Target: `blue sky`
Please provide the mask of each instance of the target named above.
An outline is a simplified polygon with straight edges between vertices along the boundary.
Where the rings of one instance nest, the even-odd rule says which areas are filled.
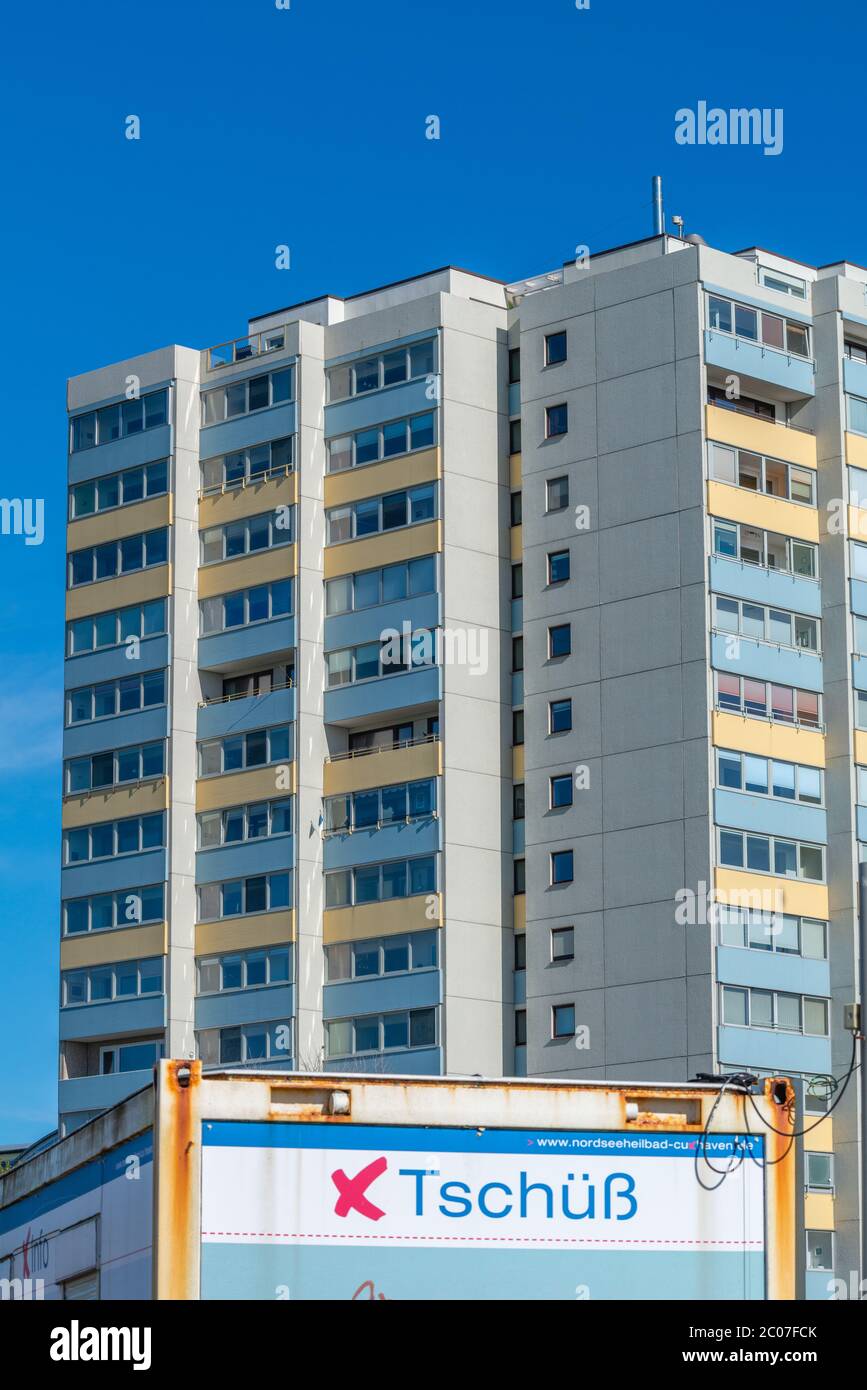
[[[146,7],[96,0],[81,6],[45,1],[8,12],[0,61],[0,149],[4,174],[1,296],[4,335],[2,496],[45,498],[45,541],[40,547],[0,534],[0,880],[5,908],[0,934],[0,1143],[34,1139],[55,1123],[65,491],[65,381],[68,376],[172,342],[202,347],[243,333],[247,316],[325,293],[348,294],[450,262],[506,280],[557,267],[582,243],[595,250],[650,233],[649,176],[664,175],[667,209],[724,250],[757,243],[809,262],[867,261],[867,223],[862,163],[864,7],[851,2],[729,3],[723,8],[599,0],[579,11],[572,0],[295,0],[283,11],[270,0],[151,0]],[[675,111],[704,100],[711,106],[783,108],[784,152],[768,158],[758,148],[682,147],[674,141]],[[425,119],[435,113],[442,123],[439,142],[425,139]],[[291,270],[274,268],[277,245],[291,247]],[[123,135],[128,115],[140,116],[141,140]]]

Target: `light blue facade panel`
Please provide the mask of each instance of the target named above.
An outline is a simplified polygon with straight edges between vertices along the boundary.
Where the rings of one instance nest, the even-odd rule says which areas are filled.
[[[511,629],[512,633],[520,633],[523,628],[523,599],[520,598],[511,600]]]
[[[387,421],[435,409],[439,396],[439,378],[437,375],[435,389],[426,378],[390,387],[325,406],[325,437],[330,438],[350,433]]]
[[[522,970],[513,972],[513,1000],[515,1007],[522,1007],[526,1005],[527,992],[526,985],[526,978],[527,974],[526,970]]]
[[[805,959],[801,956],[772,951],[720,946],[717,950],[717,977],[721,983],[823,997],[830,997],[830,969],[827,961]]]
[[[197,885],[281,871],[294,866],[294,837],[290,835],[271,837],[197,852],[195,881]]]
[[[131,1036],[148,1033],[157,1033],[165,1027],[166,1004],[164,995],[151,997],[86,1005],[60,1010],[60,1040],[90,1039],[106,1041],[123,1036]]]
[[[853,579],[850,582],[850,600],[853,613],[863,616],[867,616],[867,582]]]
[[[815,392],[815,379],[812,361],[707,328],[705,332],[705,359],[708,365],[717,366],[727,372],[771,383],[787,390],[794,396],[813,396]]]
[[[125,747],[165,738],[168,733],[168,710],[165,705],[142,711],[94,721],[65,728],[63,736],[63,757],[70,758]]]
[[[520,416],[521,412],[521,397],[520,382],[509,383],[508,394],[508,412],[510,417]]]
[[[328,870],[387,861],[393,859],[437,852],[441,849],[442,823],[440,817],[423,820],[386,825],[379,829],[359,830],[346,834],[331,835],[324,840],[323,867]]]
[[[293,721],[295,717],[295,689],[292,687],[262,695],[217,702],[200,706],[197,712],[197,739],[204,740],[229,734],[235,734],[249,730],[284,725]]]
[[[719,1063],[741,1068],[750,1067],[784,1075],[796,1072],[811,1074],[831,1074],[831,1047],[829,1039],[778,1031],[728,1026],[722,1025],[718,1031]]]
[[[441,598],[437,593],[385,604],[326,619],[324,627],[324,649],[328,652],[358,644],[380,640],[386,630],[403,634],[403,622],[409,623],[412,630],[438,627],[441,617]]]
[[[834,1289],[833,1282],[835,1276],[832,1271],[818,1271],[806,1270],[805,1275],[805,1301],[828,1301]]]
[[[524,701],[524,683],[523,672],[514,672],[511,678],[511,700],[513,707],[519,707],[523,705]]]
[[[295,622],[293,616],[256,624],[200,639],[198,647],[198,663],[201,670],[215,670],[252,659],[286,651],[295,646]]]
[[[794,838],[819,843],[827,843],[827,820],[825,811],[820,808],[787,802],[779,799],[717,788],[714,794],[714,812],[717,825],[761,833]]]
[[[748,676],[819,692],[823,689],[822,661],[820,656],[805,650],[780,647],[745,637],[736,638],[734,634],[714,632],[712,636],[712,663],[715,668],[741,676]],[[865,666],[865,681],[867,681],[867,666]]]
[[[68,481],[70,486],[92,478],[101,477],[149,462],[159,461],[170,456],[172,451],[172,441],[171,426],[167,424],[89,449],[69,454]]]
[[[252,1023],[290,1020],[294,1015],[294,991],[292,985],[275,986],[235,991],[211,996],[197,997],[195,1001],[195,1030],[229,1027]]]
[[[61,1080],[59,1084],[59,1109],[61,1114],[85,1111],[100,1111],[117,1104],[128,1096],[153,1085],[153,1068],[127,1072],[112,1075],[97,1075]]]
[[[357,980],[325,986],[323,993],[323,1016],[328,1019],[337,1019],[398,1011],[404,1009],[437,1006],[442,1000],[442,976],[440,970],[427,970],[362,980]]]
[[[867,690],[867,657],[863,657],[855,655],[852,659],[852,682],[856,689],[863,690]]]
[[[61,898],[66,899],[143,887],[165,881],[167,877],[167,852],[165,848],[158,848],[137,854],[127,855],[99,861],[68,866],[61,870]]]
[[[821,618],[821,591],[819,582],[736,560],[714,556],[710,560],[710,587],[714,592]]]
[[[514,1075],[517,1077],[526,1077],[527,1073],[527,1047],[522,1045],[514,1047]]]
[[[398,1051],[356,1058],[327,1060],[326,1064],[328,1072],[341,1073],[366,1073],[404,1075],[443,1075],[442,1052],[440,1048],[421,1049]]]
[[[64,688],[68,690],[149,671],[165,669],[170,665],[170,638],[165,636],[143,639],[138,649],[138,656],[133,659],[130,654],[134,650],[131,646],[123,645],[84,655],[68,658],[64,664]]]
[[[525,819],[513,820],[513,847],[512,851],[514,855],[522,855],[525,851]]]
[[[203,428],[200,433],[200,459],[206,459],[295,434],[296,408],[294,401]],[[279,369],[272,363],[272,369]]]
[[[368,716],[384,713],[392,713],[439,701],[442,697],[442,673],[440,667],[432,666],[326,691],[324,699],[324,717],[326,722],[350,724]]]
[[[863,842],[867,842],[867,807],[858,805],[856,809],[857,835],[858,839]]]
[[[867,400],[867,364],[846,358],[843,360],[843,379],[845,392]]]

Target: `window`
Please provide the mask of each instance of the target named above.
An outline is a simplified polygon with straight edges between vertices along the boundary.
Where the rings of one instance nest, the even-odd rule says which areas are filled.
[[[329,472],[337,472],[432,447],[436,444],[436,414],[431,411],[410,417],[406,417],[357,431],[353,434],[330,439],[327,444]]]
[[[200,565],[205,566],[244,555],[290,544],[294,539],[294,527],[295,509],[293,505],[277,508],[262,514],[204,530],[200,534]]]
[[[846,359],[856,361],[867,365],[867,345],[861,344],[847,339],[844,343],[844,355]]]
[[[197,817],[198,849],[205,850],[225,845],[275,837],[292,833],[292,797],[286,797],[278,800],[257,802],[225,809],[200,813]]]
[[[393,637],[387,637],[352,648],[326,653],[326,686],[330,688],[407,672],[426,666],[436,665],[437,647],[436,634],[426,629],[418,629],[410,635],[397,634]]]
[[[515,1009],[515,1029],[514,1038],[516,1047],[522,1047],[527,1045],[527,1014],[525,1009]]]
[[[816,506],[816,476],[813,470],[789,464],[749,451],[713,442],[708,444],[709,458],[709,474],[711,478],[749,490],[810,506]]]
[[[549,513],[565,509],[569,504],[569,481],[567,475],[546,480],[546,509]]]
[[[789,723],[797,723],[816,728],[820,726],[820,696],[815,692],[801,690],[722,672],[715,672],[716,702],[720,709],[760,718]]]
[[[100,1048],[100,1074],[105,1075],[138,1071],[150,1071],[156,1063],[164,1054],[164,1043],[160,1040],[155,1040]]]
[[[333,508],[326,512],[327,545],[333,544],[435,519],[438,513],[438,490],[435,482],[379,497],[365,499],[349,505]]]
[[[293,579],[286,579],[244,590],[205,599],[200,602],[200,636],[206,636],[216,633],[288,616],[293,612]]]
[[[552,1006],[552,1039],[572,1038],[575,1034],[575,1004],[568,1004],[560,1004]]]
[[[513,963],[515,971],[526,971],[526,933],[522,931],[514,933],[514,952]]]
[[[571,652],[571,625],[567,623],[553,626],[548,628],[548,659],[553,659],[568,656]]]
[[[294,368],[288,368],[243,379],[202,393],[202,428],[230,419],[291,401],[294,396]]]
[[[437,1046],[437,1010],[433,1007],[326,1022],[326,1058],[422,1048],[428,1048]]]
[[[545,416],[545,437],[548,439],[563,436],[568,432],[568,406],[564,402],[556,405],[546,407]]]
[[[65,790],[67,795],[75,795],[164,776],[165,767],[165,746],[162,741],[124,748],[69,760],[64,764]]]
[[[164,527],[145,533],[135,535],[70,552],[68,559],[68,587],[72,588],[167,563],[168,557],[168,529]]]
[[[520,454],[522,449],[521,428],[521,419],[514,419],[509,421],[509,447],[511,455]]]
[[[513,786],[513,819],[522,821],[525,817],[525,783],[515,783]]]
[[[138,676],[132,676],[70,691],[66,695],[66,722],[68,726],[115,716],[165,704],[166,694],[166,671],[157,671]]]
[[[250,768],[289,762],[293,756],[294,751],[291,727],[285,726],[269,729],[262,729],[205,741],[199,744],[199,765],[198,774],[200,778],[245,770]]]
[[[780,838],[732,830],[720,829],[719,834],[719,864],[723,866],[743,868],[753,872],[764,873],[816,882],[824,882],[824,847]]]
[[[778,292],[787,294],[795,298],[806,299],[806,282],[802,279],[798,278],[777,270],[773,270],[759,266],[758,271],[758,277],[759,283]]]
[[[554,851],[550,855],[550,881],[552,886],[573,882],[573,850]]]
[[[516,636],[512,638],[512,671],[517,673],[523,671],[524,667],[524,659],[523,636]]]
[[[279,1020],[218,1029],[203,1030],[197,1033],[198,1054],[205,1068],[216,1066],[261,1066],[268,1063],[287,1063],[292,1059],[292,1020]]]
[[[63,836],[63,864],[68,865],[110,858],[165,847],[165,826],[163,812],[65,830]]]
[[[823,804],[823,774],[821,769],[727,750],[717,750],[717,783],[719,787],[819,806]]]
[[[847,394],[848,426],[850,431],[861,434],[867,434],[867,400]]]
[[[326,614],[330,616],[436,592],[437,586],[437,556],[431,555],[326,581]]]
[[[101,894],[84,898],[64,900],[63,905],[63,935],[68,936],[140,925],[150,922],[160,922],[165,919],[164,898],[165,885],[161,883],[140,888],[125,889],[119,892]]]
[[[288,984],[291,976],[291,947],[277,946],[226,954],[222,956],[204,957],[197,960],[197,994],[210,994]]]
[[[513,564],[511,570],[511,595],[512,599],[517,599],[523,597],[523,568],[522,564]]]
[[[563,550],[548,554],[548,585],[562,584],[570,578],[570,550]]]
[[[751,526],[724,521],[714,520],[712,524],[714,555],[812,579],[818,578],[818,546],[779,534],[756,529]],[[861,547],[864,551],[867,559],[867,547]]]
[[[205,494],[224,489],[241,488],[252,482],[258,482],[274,476],[288,473],[294,466],[294,440],[292,436],[288,436],[227,454],[203,460],[201,466],[202,490]]]
[[[70,421],[71,452],[76,452],[132,435],[167,423],[168,393],[165,388],[139,398],[108,406],[72,417]]]
[[[522,858],[513,860],[513,893],[516,895],[523,895],[526,891],[526,861]]]
[[[753,910],[719,903],[715,905],[720,944],[724,946],[776,952],[788,955],[800,955],[808,959],[823,960],[827,958],[827,923],[820,920]]]
[[[163,460],[81,483],[71,488],[69,494],[69,519],[73,520],[99,512],[124,506],[166,493],[168,486],[168,460]]]
[[[742,338],[801,357],[807,357],[809,353],[808,330],[804,325],[784,318],[777,314],[710,295],[708,299],[708,325],[710,329]]]
[[[198,920],[202,922],[237,916],[262,913],[288,909],[293,906],[292,889],[292,872],[288,871],[223,882],[200,885],[197,890],[198,900]]]
[[[508,354],[509,376],[509,384],[515,384],[519,383],[521,379],[520,362],[520,348],[511,348]]]
[[[370,979],[398,974],[438,969],[438,933],[434,930],[430,930],[325,946],[326,974],[328,983],[357,979]]]
[[[563,330],[545,336],[545,352],[544,356],[545,366],[552,366],[565,362],[567,358],[567,332]]]
[[[712,595],[712,621],[714,630],[731,633],[780,646],[819,652],[819,623],[817,619],[747,601]]]
[[[166,599],[160,599],[152,602],[94,616],[72,622],[67,625],[67,656],[73,656],[122,644],[131,637],[143,639],[164,634],[166,630]]]
[[[572,730],[572,702],[570,697],[549,702],[549,732],[554,735]]]
[[[512,719],[512,742],[513,746],[522,746],[524,743],[524,713],[523,709],[513,710]]]
[[[559,809],[573,805],[573,786],[571,773],[552,776],[550,779],[549,804],[550,809]]]
[[[565,962],[574,959],[574,926],[551,929],[551,958],[552,962]]]
[[[328,400],[333,402],[383,389],[387,387],[431,376],[436,370],[436,339],[433,338],[387,350],[360,360],[335,366],[327,370]]]
[[[61,1007],[65,1008],[161,993],[163,989],[163,957],[63,972],[61,978]]]
[[[515,526],[522,524],[522,493],[519,491],[510,494],[510,525]]]
[[[722,987],[722,1021],[725,1025],[778,1030],[816,1036],[828,1036],[828,1000],[764,989],[726,986]]]
[[[829,1152],[805,1151],[805,1176],[807,1191],[834,1193],[833,1154]]]
[[[807,1229],[806,1234],[807,1258],[807,1269],[813,1271],[832,1272],[834,1267],[833,1260],[833,1250],[834,1232],[830,1231]]]
[[[327,797],[324,801],[324,831],[326,835],[366,829],[377,829],[392,824],[407,824],[434,817],[437,812],[437,783],[435,777],[373,789]]]
[[[325,874],[325,908],[336,908],[408,897],[437,893],[438,875],[437,855],[428,855],[345,869],[330,871]]]

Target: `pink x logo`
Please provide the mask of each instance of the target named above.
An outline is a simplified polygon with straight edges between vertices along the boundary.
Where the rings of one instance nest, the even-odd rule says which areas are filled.
[[[340,1168],[331,1174],[332,1179],[340,1194],[334,1208],[335,1214],[345,1218],[353,1208],[372,1221],[378,1221],[386,1213],[370,1201],[364,1194],[366,1190],[387,1168],[387,1161],[384,1156],[370,1163],[351,1179]]]

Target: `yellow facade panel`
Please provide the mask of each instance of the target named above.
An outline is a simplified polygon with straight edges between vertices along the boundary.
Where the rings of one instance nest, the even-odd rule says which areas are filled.
[[[442,473],[441,452],[437,447],[411,454],[326,475],[324,482],[324,503],[327,508],[340,506],[366,498],[378,496],[407,487],[438,480]]]
[[[523,744],[513,747],[512,754],[512,775],[513,781],[520,783],[524,781],[525,771],[525,752]]]
[[[509,465],[510,467],[510,487],[512,491],[521,490],[522,484],[522,455],[520,453],[510,455]]]
[[[198,780],[196,786],[196,812],[204,812],[292,794],[296,788],[296,764],[292,763],[278,764]]]
[[[522,525],[519,525],[510,527],[510,557],[513,564],[522,562],[523,556]]]
[[[737,869],[717,867],[715,871],[715,885],[717,898],[720,903],[750,908],[754,910],[808,916],[828,921],[829,916],[829,895],[827,885],[811,883],[769,875],[757,874]]]
[[[199,502],[199,527],[204,529],[274,510],[279,507],[293,505],[297,502],[298,475],[294,472],[242,487],[228,488],[224,491],[211,493],[202,497]]]
[[[854,761],[861,766],[867,766],[867,731],[856,730],[854,733]]]
[[[386,902],[365,904],[359,906],[325,910],[323,914],[323,945],[332,944],[435,928],[443,925],[442,894],[433,894]]]
[[[808,1150],[826,1153],[833,1152],[833,1117],[831,1116],[817,1122],[816,1117],[802,1113],[799,1117],[800,1123],[799,1128],[809,1128],[809,1135],[805,1136],[804,1147]]]
[[[114,579],[98,581],[68,591],[66,597],[66,617],[69,621],[165,597],[171,593],[171,564],[166,564],[124,575]]]
[[[804,1223],[806,1228],[812,1230],[835,1230],[834,1199],[831,1194],[824,1193],[806,1192],[804,1200]]]
[[[442,551],[442,523],[437,520],[405,527],[326,548],[324,554],[324,576],[328,579]]]
[[[198,583],[199,597],[203,599],[244,589],[253,586],[288,578],[296,573],[297,559],[297,546],[292,544],[203,567],[198,570]]]
[[[170,525],[172,521],[172,499],[170,494],[153,498],[70,522],[67,528],[67,550],[71,552],[109,541],[146,532]]]
[[[825,735],[819,732],[800,727],[792,727],[777,722],[760,720],[728,712],[713,711],[713,742],[715,746],[820,767],[825,767]]]
[[[845,437],[846,461],[848,465],[862,469],[867,469],[867,437],[847,431]]]
[[[155,923],[139,927],[119,928],[109,931],[78,935],[61,939],[60,962],[61,970],[81,969],[137,959],[144,959],[165,955],[168,949],[167,923]]]
[[[526,931],[526,894],[516,894],[513,899],[513,927],[516,932],[521,932]]]
[[[282,910],[273,912],[198,924],[195,929],[195,953],[197,957],[232,951],[292,943],[295,939],[295,910]]]
[[[848,534],[853,539],[867,542],[867,509],[848,505]]]
[[[102,792],[100,791],[65,797],[62,808],[62,828],[69,829],[139,815],[144,815],[164,811],[169,806],[169,790],[168,779],[162,778]]]
[[[337,759],[324,765],[324,795],[342,794],[440,775],[442,771],[442,742],[436,741],[398,749],[384,748],[376,752],[354,757]]]
[[[819,517],[816,509],[725,483],[709,480],[707,485],[708,493],[708,511],[710,515],[777,532],[814,543],[819,543]]]
[[[809,468],[817,469],[817,453],[815,435],[743,413],[708,404],[706,408],[706,433],[708,439],[723,443]]]

